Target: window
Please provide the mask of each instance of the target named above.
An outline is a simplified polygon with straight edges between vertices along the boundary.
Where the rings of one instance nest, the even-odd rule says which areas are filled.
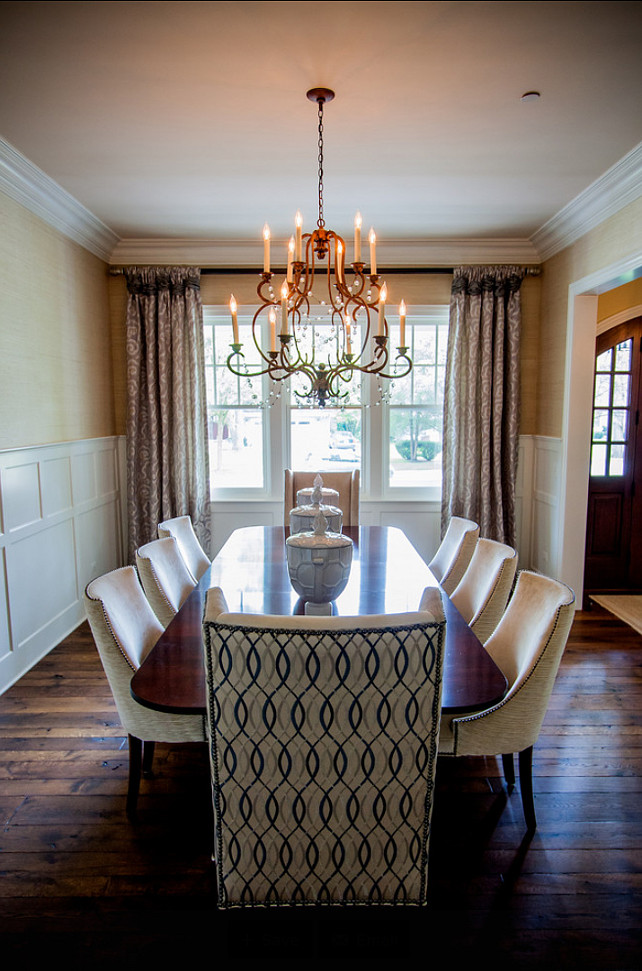
[[[595,375],[590,476],[623,476],[625,471],[625,453],[629,427],[633,339],[631,338],[605,351],[597,357]]]
[[[347,384],[339,407],[328,406],[321,408],[312,406],[304,396],[310,387],[309,381],[303,377],[294,375],[290,380],[289,395],[290,463],[292,468],[313,468],[320,471],[345,471],[361,467],[362,443],[362,381],[357,377]],[[334,327],[329,323],[321,308],[318,308],[316,319],[311,322],[308,341],[311,347],[315,341],[318,348],[328,344],[333,351],[336,338]],[[353,334],[356,346],[359,337]]]
[[[406,337],[414,367],[408,376],[392,385],[388,409],[388,465],[389,485],[394,488],[437,487],[441,485],[442,426],[444,388],[448,327],[446,308],[435,308],[420,314],[412,314],[406,328]]]
[[[210,489],[265,488],[264,435],[263,383],[261,378],[244,378],[234,375],[227,366],[232,336],[229,316],[206,309],[204,315],[205,360],[210,463]],[[239,321],[239,338],[247,348],[251,340],[251,320]]]
[[[346,394],[337,407],[314,408],[304,396],[310,385],[297,375],[281,385],[264,377],[237,377],[226,368],[233,334],[228,307],[205,307],[204,316],[212,497],[219,499],[244,498],[276,498],[282,491],[283,467],[310,468],[321,471],[362,469],[362,492],[373,498],[438,500],[441,488],[441,454],[442,414],[448,326],[448,306],[408,308],[406,323],[406,341],[413,364],[411,373],[398,381],[357,376],[346,385]],[[238,308],[239,338],[249,367],[252,371],[252,308]],[[312,325],[314,336],[332,345],[337,337],[321,312]]]

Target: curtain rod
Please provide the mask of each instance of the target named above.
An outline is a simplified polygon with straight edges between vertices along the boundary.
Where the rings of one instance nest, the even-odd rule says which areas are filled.
[[[398,267],[381,269],[378,275],[401,273],[408,274],[453,274],[455,267],[433,267]],[[209,267],[200,267],[201,275],[261,274],[259,270],[255,267],[242,268],[238,267],[229,268]],[[542,273],[540,266],[526,266],[525,270],[527,276],[538,276]],[[110,267],[110,275],[123,275],[125,267]],[[283,275],[286,271],[285,267],[272,270],[274,275]]]

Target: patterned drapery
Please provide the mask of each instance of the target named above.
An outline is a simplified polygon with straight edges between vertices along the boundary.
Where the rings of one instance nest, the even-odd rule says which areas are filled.
[[[448,347],[445,384],[442,474],[442,534],[452,516],[468,517],[479,524],[481,536],[511,545],[515,544],[515,503],[520,407],[520,337],[521,311],[520,288],[526,270],[516,266],[471,266],[455,268],[451,293]]]
[[[190,515],[197,534],[206,551],[210,548],[209,511],[209,472],[202,308],[200,296],[200,270],[195,267],[132,267],[125,270],[128,292],[126,327],[127,335],[127,447],[129,562],[135,563],[135,551],[139,546],[157,538],[157,523],[181,515]]]

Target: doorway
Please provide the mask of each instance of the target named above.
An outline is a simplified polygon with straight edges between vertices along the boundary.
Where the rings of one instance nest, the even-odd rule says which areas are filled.
[[[632,593],[642,590],[642,431],[639,418],[642,407],[642,317],[636,317],[613,328],[597,337],[594,375],[584,579],[584,601],[592,593],[607,592]]]

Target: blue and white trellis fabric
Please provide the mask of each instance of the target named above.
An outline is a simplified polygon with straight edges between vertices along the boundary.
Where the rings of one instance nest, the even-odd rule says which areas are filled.
[[[439,594],[435,591],[435,611],[374,618],[267,618],[225,614],[204,623],[204,638],[219,907],[291,904],[422,904],[426,903],[427,860],[440,714],[444,621]]]

